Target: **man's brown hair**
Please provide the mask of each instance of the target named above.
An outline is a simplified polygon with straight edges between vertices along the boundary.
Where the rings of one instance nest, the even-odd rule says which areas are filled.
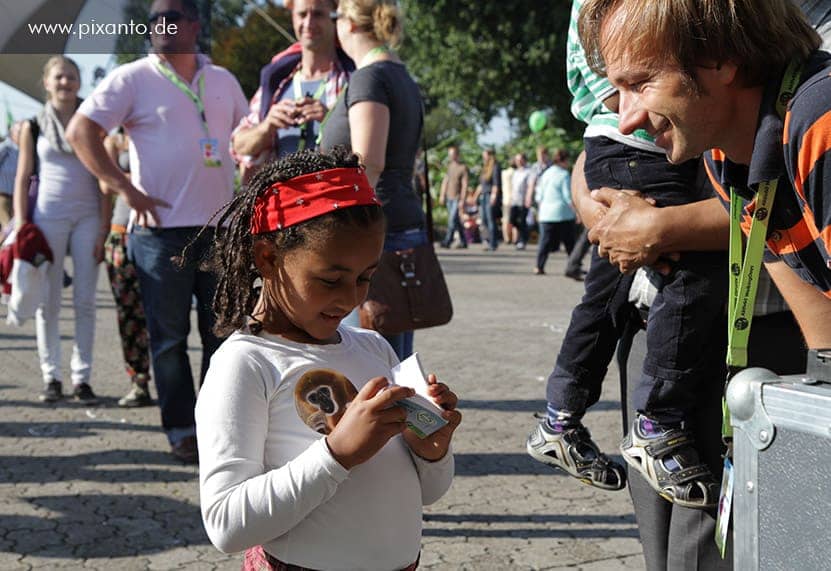
[[[605,74],[604,56],[612,61],[625,55],[640,63],[662,68],[675,65],[691,78],[695,78],[695,66],[731,61],[738,65],[746,86],[762,85],[774,75],[779,73],[792,58],[804,59],[821,45],[820,36],[809,24],[799,8],[790,0],[587,0],[581,9],[578,25],[579,35],[591,67],[596,73]],[[604,26],[606,18],[613,15],[617,21],[613,27]]]

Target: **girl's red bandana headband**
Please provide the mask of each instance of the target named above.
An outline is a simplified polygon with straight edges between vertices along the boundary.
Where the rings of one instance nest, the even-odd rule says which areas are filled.
[[[366,205],[381,205],[362,168],[336,168],[303,175],[273,185],[257,198],[252,216],[251,231],[254,235],[281,230],[341,208]]]

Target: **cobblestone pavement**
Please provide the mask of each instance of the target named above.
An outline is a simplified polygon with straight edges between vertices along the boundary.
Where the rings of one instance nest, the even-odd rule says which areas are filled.
[[[423,569],[577,569],[590,571],[644,568],[630,500],[626,492],[603,492],[583,485],[530,459],[524,452],[525,437],[535,422],[531,414],[544,408],[544,385],[574,306],[582,291],[582,284],[563,277],[564,253],[551,255],[546,276],[532,276],[534,252],[504,248],[490,254],[473,245],[469,250],[440,251],[456,309],[450,325],[416,333],[416,346],[426,367],[455,388],[465,417],[455,439],[457,476],[448,495],[426,510],[422,562]],[[132,570],[237,570],[241,555],[224,555],[211,546],[203,530],[198,507],[197,468],[180,465],[169,455],[157,408],[119,410],[115,402],[129,388],[120,357],[113,302],[102,270],[97,297],[99,310],[92,384],[103,403],[92,409],[70,401],[51,406],[36,402],[41,386],[32,321],[19,330],[5,325],[5,308],[0,308],[0,472],[0,569],[5,571],[37,569]],[[621,435],[616,370],[612,368],[601,401],[585,420],[603,449],[614,451]],[[61,327],[65,368],[71,351],[72,320],[71,289],[65,290]],[[198,370],[198,340],[194,333],[189,348],[194,370]]]

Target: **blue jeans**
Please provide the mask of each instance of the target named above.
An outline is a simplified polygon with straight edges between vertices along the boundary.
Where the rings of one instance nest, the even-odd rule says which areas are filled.
[[[194,409],[196,401],[193,376],[187,351],[187,338],[190,331],[190,315],[192,300],[195,295],[198,325],[202,344],[200,384],[204,378],[212,354],[223,341],[212,333],[215,319],[211,306],[216,286],[216,275],[199,269],[199,264],[210,248],[214,232],[208,230],[193,247],[183,268],[178,268],[170,258],[181,255],[183,249],[200,229],[196,227],[160,229],[135,226],[130,235],[128,243],[128,254],[133,260],[137,270],[149,333],[152,363],[163,427],[171,444],[195,433]]]
[[[499,229],[496,222],[496,213],[497,205],[491,205],[490,201],[491,197],[491,192],[483,192],[480,196],[480,209],[482,221],[488,232],[487,238],[489,248],[496,250],[498,243],[498,235]]]
[[[574,220],[566,220],[557,222],[539,222],[540,234],[538,246],[536,266],[540,271],[544,270],[549,253],[558,251],[561,243],[565,246],[566,252],[570,255],[574,247],[575,239],[575,224]]]
[[[442,243],[445,246],[451,246],[455,232],[458,231],[460,239],[461,245],[467,245],[467,241],[461,221],[460,214],[460,201],[457,199],[448,199],[446,203],[447,204],[448,218],[448,227],[446,235]],[[390,235],[388,234],[388,240]]]

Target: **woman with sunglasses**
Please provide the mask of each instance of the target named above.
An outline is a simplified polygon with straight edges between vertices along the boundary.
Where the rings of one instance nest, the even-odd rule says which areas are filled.
[[[428,243],[421,200],[412,186],[413,165],[421,137],[423,121],[421,96],[418,87],[392,48],[399,40],[402,30],[402,14],[395,0],[342,0],[333,16],[337,22],[337,32],[342,48],[356,64],[357,69],[350,78],[348,87],[339,99],[323,127],[322,147],[327,150],[337,145],[347,145],[363,159],[368,178],[382,204],[387,223],[384,251],[401,250]],[[413,331],[386,337],[400,359],[408,358],[413,348]]]

